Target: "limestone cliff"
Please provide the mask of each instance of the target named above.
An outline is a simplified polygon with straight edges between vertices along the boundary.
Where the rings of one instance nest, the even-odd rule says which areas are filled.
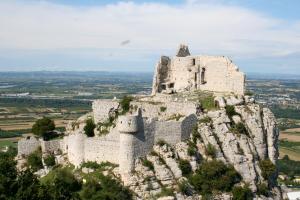
[[[136,161],[134,172],[128,178],[125,183],[131,190],[135,192],[138,198],[145,199],[158,198],[163,190],[173,191],[173,195],[166,197],[160,197],[163,199],[202,199],[191,184],[187,182],[187,178],[182,170],[181,162],[188,161],[192,170],[192,175],[203,163],[215,160],[219,160],[229,166],[233,166],[236,171],[241,175],[241,181],[235,185],[247,186],[253,193],[255,199],[281,199],[280,189],[276,188],[276,180],[277,176],[276,171],[267,177],[263,163],[275,164],[278,156],[278,132],[274,116],[268,108],[263,108],[259,105],[254,103],[253,99],[249,97],[243,97],[237,98],[233,96],[230,97],[218,97],[214,99],[218,105],[218,109],[209,111],[204,110],[202,114],[198,116],[198,122],[188,140],[172,145],[167,144],[161,141],[154,146],[153,151],[144,158],[141,158]],[[214,195],[213,199],[232,199],[232,192],[222,192]],[[268,195],[261,192],[263,186],[268,186]],[[187,189],[183,193],[182,186],[184,182]]]

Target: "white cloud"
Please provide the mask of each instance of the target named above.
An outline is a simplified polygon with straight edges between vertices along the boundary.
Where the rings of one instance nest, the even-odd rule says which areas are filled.
[[[44,2],[35,2],[27,3],[11,0],[1,0],[0,5],[0,49],[46,50],[73,49],[117,49],[122,51],[128,48],[128,53],[124,55],[134,57],[129,53],[156,51],[160,53],[169,52],[175,48],[180,42],[188,43],[191,47],[192,52],[216,54],[227,54],[238,57],[274,56],[296,52],[300,50],[300,22],[293,23],[269,17],[257,12],[240,7],[221,4],[214,5],[195,0],[189,0],[183,5],[171,5],[156,3],[137,4],[132,2],[123,2],[103,6],[85,7],[75,7]],[[121,47],[120,42],[130,39],[130,44]]]

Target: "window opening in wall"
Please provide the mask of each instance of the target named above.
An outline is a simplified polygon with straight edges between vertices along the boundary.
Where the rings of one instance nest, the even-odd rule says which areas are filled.
[[[162,90],[166,90],[166,85],[162,84],[161,87]]]
[[[201,73],[201,84],[205,84],[206,82],[206,76],[205,78],[206,69],[204,68],[202,68]]]
[[[196,64],[195,59],[195,58],[191,61],[194,61],[192,62],[194,66]]]
[[[174,88],[174,83],[170,83],[169,86],[169,88]]]

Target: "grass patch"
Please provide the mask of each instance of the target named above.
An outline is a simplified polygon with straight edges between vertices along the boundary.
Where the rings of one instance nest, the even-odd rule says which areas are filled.
[[[206,155],[211,156],[213,158],[217,157],[216,156],[216,151],[215,147],[211,144],[209,143],[206,147],[205,151]]]
[[[215,102],[214,100],[214,96],[210,95],[211,96],[208,96],[204,97],[199,99],[201,100],[199,100],[203,109],[210,110],[215,110],[216,108]]]
[[[242,122],[240,122],[238,123],[233,125],[231,129],[230,127],[230,131],[234,133],[235,134],[239,135],[241,134],[249,136],[249,133],[245,126]]]
[[[154,169],[153,163],[145,158],[141,160],[143,161],[142,162],[143,166],[147,167],[151,170],[153,171]]]
[[[163,112],[165,112],[167,109],[167,107],[162,107],[164,106],[160,107],[160,111]]]

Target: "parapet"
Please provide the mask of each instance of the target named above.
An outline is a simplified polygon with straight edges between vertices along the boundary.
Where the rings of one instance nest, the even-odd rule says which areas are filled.
[[[124,133],[134,133],[138,132],[138,121],[139,123],[138,117],[140,116],[119,116],[118,119],[117,127],[119,132]]]

